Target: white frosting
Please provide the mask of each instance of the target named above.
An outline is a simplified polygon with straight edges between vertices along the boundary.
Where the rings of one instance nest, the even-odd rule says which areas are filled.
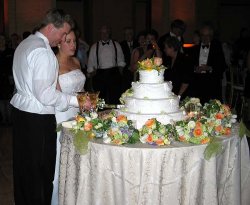
[[[149,70],[140,70],[139,73],[139,81],[142,83],[160,83],[164,82],[164,77],[163,75],[165,70],[163,69],[159,71],[155,70],[147,71]]]
[[[125,107],[124,109],[128,111],[133,113],[152,114],[159,114],[164,113],[175,112],[179,110],[179,98],[176,96],[174,96],[170,98],[156,99],[142,99],[131,97],[129,97],[125,98]]]
[[[133,96],[133,97],[138,98],[156,99],[167,98],[173,95],[172,90],[172,82],[167,82],[151,84],[145,83],[136,82],[132,82]]]
[[[172,93],[172,82],[164,82],[164,69],[159,72],[155,70],[151,71],[139,71],[139,75],[140,81],[132,83],[133,95],[124,98],[125,103],[125,107],[118,110],[118,114],[126,115],[128,119],[133,121],[135,128],[139,129],[143,126],[148,119],[155,118],[162,123],[165,124],[171,123],[173,121],[178,121],[184,119],[184,113],[179,108],[179,98]]]

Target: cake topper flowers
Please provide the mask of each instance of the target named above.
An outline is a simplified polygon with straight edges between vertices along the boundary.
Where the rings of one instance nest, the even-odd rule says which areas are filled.
[[[156,57],[152,57],[154,58],[148,58],[142,61],[138,61],[138,70],[150,71],[155,70],[159,71],[163,69],[167,69],[168,68],[163,65],[162,64],[162,58]]]

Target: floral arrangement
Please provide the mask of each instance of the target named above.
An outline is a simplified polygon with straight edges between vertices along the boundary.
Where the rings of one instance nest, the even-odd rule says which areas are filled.
[[[202,106],[197,98],[188,98],[183,101],[182,105],[182,109],[184,109],[187,114],[187,119],[177,122],[175,126],[178,134],[177,140],[185,142],[189,142],[197,144],[204,144],[210,142],[212,137],[220,136],[222,135],[229,136],[231,133],[231,129],[232,123],[236,123],[236,117],[238,116],[232,114],[228,105],[223,104],[218,100],[211,100],[202,107]]]
[[[106,143],[111,143],[119,145],[127,143],[135,143],[139,138],[139,134],[138,130],[134,128],[132,121],[127,119],[128,118],[124,115],[119,115],[117,116],[113,115],[113,117],[109,119],[111,123],[110,122],[110,127],[105,131],[103,137],[103,141]]]
[[[100,116],[95,112],[92,112],[88,115],[76,115],[75,120],[72,125],[72,131],[74,134],[74,142],[75,146],[81,153],[85,153],[87,148],[87,144],[91,139],[95,138],[99,138],[103,137],[103,141],[106,143],[111,143],[119,145],[126,143],[134,143],[139,141],[139,134],[138,130],[134,128],[131,120],[128,120],[126,116],[122,115],[116,116],[115,112],[110,112],[104,115]]]
[[[185,110],[188,117],[194,117],[196,116],[197,118],[200,113],[202,109],[202,104],[201,106],[200,99],[198,98],[193,98],[187,97],[182,101],[181,101],[180,105],[180,109]]]
[[[121,104],[125,104],[125,98],[131,96],[133,96],[133,90],[134,89],[130,88],[126,90],[121,96],[119,100],[121,103]]]
[[[143,143],[148,143],[148,144],[161,146],[162,145],[169,145],[171,142],[176,136],[176,134],[174,126],[170,124],[166,125],[163,124],[156,120],[156,118],[153,118],[146,121],[146,122],[140,130],[140,141]]]
[[[166,69],[166,67],[162,65],[162,58],[156,57],[154,57],[150,59],[148,58],[142,61],[138,61],[138,70],[144,70],[146,71],[157,70],[158,72],[163,69]]]
[[[211,100],[203,106],[201,104],[199,98],[187,98],[181,102],[181,108],[186,112],[186,118],[180,121],[165,125],[160,122],[155,118],[150,119],[146,121],[142,128],[138,130],[133,126],[133,122],[124,115],[118,115],[113,111],[103,114],[105,112],[100,112],[99,115],[95,112],[87,112],[82,115],[77,115],[72,125],[72,131],[74,134],[74,144],[76,148],[82,154],[86,153],[89,140],[96,138],[103,138],[104,143],[110,143],[120,145],[127,143],[135,143],[141,141],[141,142],[159,146],[168,145],[174,140],[182,142],[197,144],[208,144],[208,145],[205,151],[205,158],[209,159],[212,155],[217,154],[222,150],[222,146],[219,140],[216,140],[218,136],[229,136],[231,133],[231,129],[232,123],[235,123],[237,116],[232,114],[230,108],[226,105],[217,100]],[[125,93],[129,95],[133,94],[133,90],[129,89]],[[242,127],[242,129],[245,134],[246,128]]]

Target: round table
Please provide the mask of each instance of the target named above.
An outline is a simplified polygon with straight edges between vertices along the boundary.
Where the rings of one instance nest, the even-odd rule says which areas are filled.
[[[238,127],[234,128],[230,137],[221,137],[223,148],[223,152],[219,155],[208,160],[204,160],[204,151],[207,145],[193,145],[185,143],[175,142],[169,146],[157,147],[140,143],[132,145],[124,145],[120,146],[107,144],[104,144],[101,139],[89,142],[88,146],[90,151],[85,155],[80,155],[75,148],[73,144],[73,136],[69,129],[64,127],[62,131],[61,144],[60,176],[59,181],[59,204],[64,205],[124,205],[159,205],[157,204],[182,205],[249,205],[250,203],[250,171],[249,148],[245,137],[241,140],[238,136]]]

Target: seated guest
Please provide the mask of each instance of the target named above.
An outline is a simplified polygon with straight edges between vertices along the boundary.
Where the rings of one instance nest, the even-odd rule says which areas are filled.
[[[189,84],[192,78],[192,67],[190,62],[186,56],[182,53],[181,54],[180,49],[181,45],[177,38],[173,37],[168,37],[170,38],[167,38],[164,44],[165,44],[165,53],[167,57],[167,64],[168,70],[167,68],[164,74],[164,79],[167,81],[172,81],[173,88],[173,92],[177,95],[179,95],[183,98],[187,97],[188,92],[187,92]]]
[[[192,96],[200,98],[202,103],[207,102],[211,99],[217,99],[222,100],[222,82],[223,72],[225,71],[226,65],[221,43],[217,40],[213,38],[214,31],[212,26],[208,23],[204,23],[200,29],[201,43],[195,47],[192,51],[191,57],[193,62],[194,68],[194,79],[192,82],[190,90],[192,91]]]

